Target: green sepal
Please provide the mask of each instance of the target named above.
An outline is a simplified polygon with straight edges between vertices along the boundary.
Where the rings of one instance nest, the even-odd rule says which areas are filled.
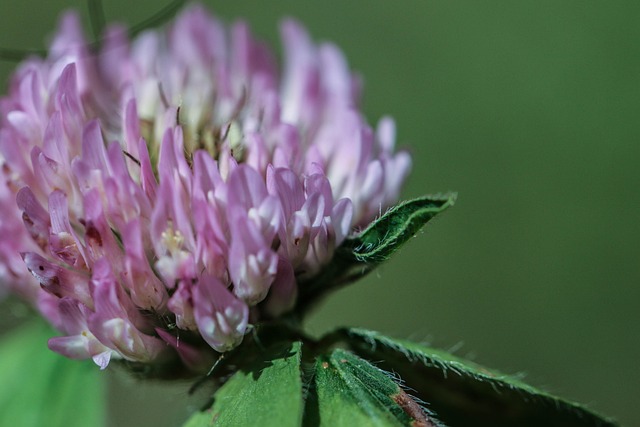
[[[411,342],[387,337],[371,331],[360,329],[343,329],[344,341],[354,351],[364,358],[379,361],[380,368],[397,373],[408,387],[415,391],[416,396],[429,404],[429,408],[437,414],[440,420],[451,426],[465,425],[484,426],[511,426],[532,427],[537,426],[560,427],[616,427],[616,422],[594,412],[579,404],[567,401],[535,388],[514,377],[501,374],[442,351]]]
[[[316,302],[321,295],[336,288],[352,282],[366,275],[391,256],[433,218],[455,203],[456,195],[452,193],[442,196],[425,196],[403,202],[391,208],[377,219],[372,222],[362,231],[346,238],[344,242],[336,250],[331,262],[317,275],[300,283],[300,293],[297,311],[302,312],[306,311],[308,306]]]
[[[106,398],[101,370],[89,361],[71,360],[50,351],[46,347],[47,339],[56,334],[41,321],[34,321],[11,332],[0,340],[0,425],[27,427],[81,427],[92,426],[98,427],[106,425],[105,410]]]
[[[386,260],[406,242],[412,237],[429,221],[447,208],[453,205],[456,199],[456,194],[450,194],[443,196],[425,196],[403,202],[391,208],[379,218],[370,223],[363,231],[346,239],[342,246],[342,250],[349,252],[355,261],[368,265],[375,266]]]
[[[308,398],[305,416],[305,425],[340,427],[347,427],[364,425],[384,427],[399,426],[418,426],[429,427],[443,425],[428,416],[417,402],[406,393],[390,375],[348,351],[337,349],[327,355],[322,355],[317,358],[314,371],[314,383]]]
[[[301,425],[304,404],[301,367],[302,347],[300,341],[288,344],[279,344],[262,351],[255,363],[236,372],[214,395],[213,405],[208,409],[194,414],[183,427],[236,426],[292,427]]]

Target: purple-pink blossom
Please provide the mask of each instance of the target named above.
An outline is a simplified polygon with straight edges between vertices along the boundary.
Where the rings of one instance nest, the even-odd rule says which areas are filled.
[[[177,351],[187,365],[197,365],[199,347],[178,342],[180,332],[198,334],[214,351],[225,352],[239,345],[251,324],[285,314],[295,306],[299,280],[314,276],[327,264],[344,238],[395,202],[412,162],[407,152],[395,150],[395,126],[391,118],[383,118],[374,131],[357,108],[362,82],[351,72],[341,51],[331,44],[314,44],[301,26],[291,19],[281,25],[285,59],[281,71],[271,50],[255,39],[242,21],[228,28],[197,5],[184,11],[166,30],[148,30],[130,42],[123,27],[115,25],[107,30],[100,50],[91,51],[74,12],[64,15],[46,58],[31,58],[20,64],[11,81],[8,95],[0,100],[0,157],[3,178],[0,187],[0,280],[5,287],[31,301],[63,335],[49,340],[50,349],[72,358],[91,358],[103,369],[114,358],[150,363],[167,352]]]

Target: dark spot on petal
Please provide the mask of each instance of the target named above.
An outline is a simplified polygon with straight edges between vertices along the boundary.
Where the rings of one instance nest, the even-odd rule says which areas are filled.
[[[101,247],[103,243],[102,240],[101,236],[97,228],[90,222],[86,225],[86,237],[91,240],[96,244]]]
[[[271,248],[273,251],[277,251],[279,248],[281,244],[281,242],[278,236],[277,235],[272,243]]]
[[[49,278],[40,278],[40,284],[43,289],[53,295],[59,298],[63,298],[65,295],[61,292],[62,290],[60,283],[60,279],[56,276]]]
[[[22,217],[24,223],[28,226],[33,226],[34,224],[33,220],[30,217],[26,212],[23,212]]]
[[[42,234],[38,228],[35,223],[26,212],[23,212],[22,217],[23,221],[28,232],[31,237],[38,245],[42,250],[46,247],[48,243],[47,237]]]

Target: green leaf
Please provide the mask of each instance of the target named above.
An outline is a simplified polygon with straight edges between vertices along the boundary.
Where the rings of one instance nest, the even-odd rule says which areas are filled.
[[[48,327],[41,322],[34,322],[13,331],[0,339],[0,417],[2,425],[26,427],[68,427],[105,426],[105,402],[104,389],[99,369],[90,362],[71,360],[50,351],[46,346],[47,339],[56,334]]]
[[[391,208],[383,215],[372,223],[360,233],[347,239],[342,246],[345,250],[350,251],[354,259],[364,264],[377,265],[390,257],[402,245],[417,233],[427,222],[450,206],[454,205],[456,194],[450,194],[443,197],[425,196],[404,202]]]
[[[612,427],[617,425],[614,421],[589,410],[583,406],[567,401],[535,388],[518,379],[495,372],[442,351],[407,341],[389,338],[374,332],[361,329],[343,329],[347,342],[352,349],[362,356],[374,360],[380,360],[379,367],[398,374],[409,388],[415,391],[418,397],[426,402],[442,421],[450,425],[499,426],[598,427]]]
[[[313,425],[337,427],[347,427],[364,425],[371,426],[420,426],[424,427],[442,425],[428,417],[421,407],[394,381],[390,375],[351,353],[341,349],[336,349],[331,354],[318,357],[315,366],[315,388],[311,390],[305,415],[305,425]]]
[[[336,251],[330,264],[322,268],[322,272],[306,281],[301,282],[298,306],[298,312],[306,312],[307,306],[317,301],[319,296],[335,288],[357,280],[370,272],[387,259],[412,237],[428,222],[438,214],[454,204],[456,197],[455,193],[442,196],[425,196],[404,202],[391,208],[379,218],[373,221],[368,227],[358,234],[348,237]]]
[[[298,426],[302,423],[303,405],[303,397],[301,373],[301,342],[296,342],[291,344],[279,345],[267,349],[253,366],[236,372],[215,394],[212,408],[193,415],[183,427],[228,426],[244,426],[279,427]]]

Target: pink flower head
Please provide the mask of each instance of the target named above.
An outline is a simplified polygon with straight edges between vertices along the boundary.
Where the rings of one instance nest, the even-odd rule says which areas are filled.
[[[281,72],[266,45],[255,40],[244,22],[227,28],[198,6],[186,10],[164,31],[147,31],[130,42],[121,26],[108,28],[100,51],[90,52],[75,14],[65,14],[46,59],[31,58],[20,65],[11,82],[8,95],[0,100],[0,281],[13,291],[33,302],[64,335],[50,340],[50,348],[71,358],[91,358],[104,369],[112,358],[147,363],[176,350],[187,364],[203,360],[197,353],[208,346],[221,353],[240,344],[250,323],[281,315],[295,307],[299,278],[315,276],[331,259],[335,249],[354,228],[366,225],[382,210],[395,202],[411,164],[408,153],[394,151],[395,129],[392,119],[383,118],[375,131],[369,127],[358,109],[359,80],[353,76],[341,52],[331,44],[315,45],[301,26],[290,19],[282,24],[285,61]],[[193,339],[180,348],[180,333]]]

